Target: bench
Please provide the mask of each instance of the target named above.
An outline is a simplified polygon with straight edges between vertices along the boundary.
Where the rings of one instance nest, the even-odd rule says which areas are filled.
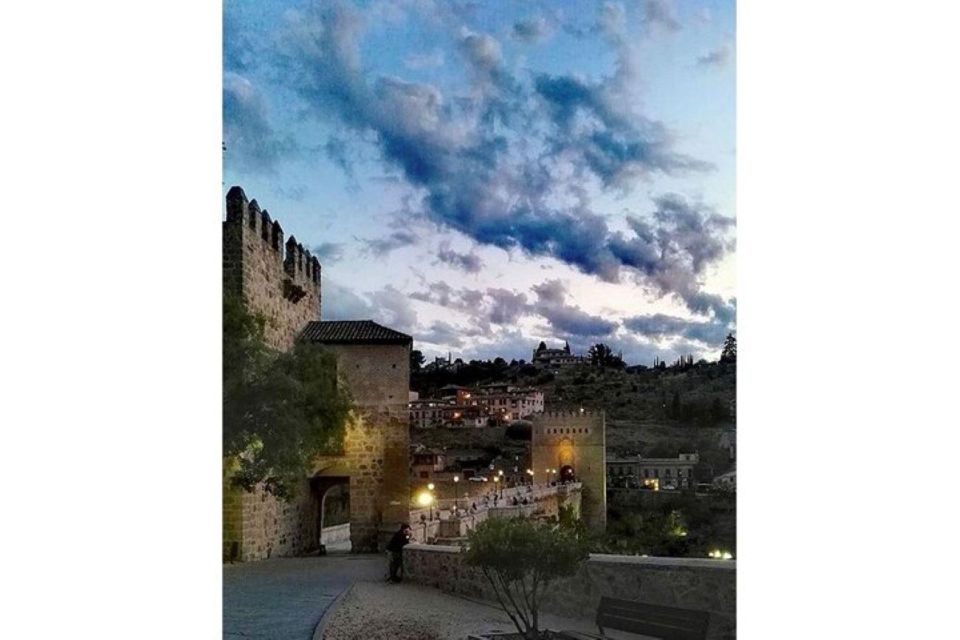
[[[619,630],[666,640],[705,640],[709,621],[709,612],[656,605],[606,597],[602,597],[597,613],[596,622],[601,635],[597,636],[570,631],[562,631],[563,635],[573,640],[595,640],[599,638],[606,638],[605,629]]]

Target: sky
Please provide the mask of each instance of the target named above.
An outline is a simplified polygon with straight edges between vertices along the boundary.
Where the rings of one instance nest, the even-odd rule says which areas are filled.
[[[634,365],[685,355],[715,359],[728,332],[735,331],[735,9],[733,1],[626,0],[622,2],[506,0],[473,2],[455,0],[305,1],[226,0],[224,7],[224,193],[236,184],[319,258],[322,266],[322,319],[371,319],[414,336],[414,347],[429,357],[529,359],[539,341],[581,352],[602,341]]]

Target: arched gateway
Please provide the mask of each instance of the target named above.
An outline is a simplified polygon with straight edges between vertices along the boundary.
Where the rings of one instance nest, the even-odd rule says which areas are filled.
[[[265,319],[265,337],[271,348],[288,350],[299,338],[323,345],[337,356],[338,378],[347,384],[356,407],[348,422],[342,454],[317,459],[312,475],[305,477],[299,499],[283,503],[258,487],[251,493],[232,488],[225,472],[223,503],[223,546],[225,559],[254,560],[280,555],[296,555],[315,550],[319,541],[323,498],[332,484],[349,484],[351,537],[353,551],[376,551],[381,531],[391,531],[408,516],[409,492],[408,467],[409,441],[408,397],[411,337],[368,320],[348,321],[321,321],[321,264],[291,236],[286,241],[280,224],[235,186],[226,195],[226,219],[223,223],[223,291],[241,297],[249,310]]]

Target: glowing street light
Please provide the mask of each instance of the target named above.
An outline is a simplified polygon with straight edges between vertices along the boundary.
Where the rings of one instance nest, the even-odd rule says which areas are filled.
[[[454,475],[453,480],[455,487],[455,494],[454,513],[456,514],[458,507],[458,484],[460,479],[459,475]]]
[[[421,491],[417,496],[416,500],[419,506],[426,508],[433,504],[433,498],[432,494],[428,491]]]

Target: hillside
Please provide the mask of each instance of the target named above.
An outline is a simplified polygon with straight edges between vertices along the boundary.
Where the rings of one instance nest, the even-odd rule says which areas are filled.
[[[471,385],[501,382],[537,387],[543,391],[548,409],[602,409],[606,412],[608,456],[639,454],[654,457],[674,457],[681,451],[700,451],[705,475],[718,475],[731,467],[728,452],[720,447],[720,435],[735,426],[736,364],[732,363],[707,363],[658,369],[602,369],[585,364],[545,371],[524,363],[508,363],[498,360],[491,362],[471,362],[457,371],[437,371],[413,374],[412,387],[424,397],[434,395],[439,388],[448,384]],[[491,449],[502,443],[512,450],[518,444],[505,438],[503,429],[451,430],[414,430],[413,440],[432,446],[442,446],[454,442]]]

